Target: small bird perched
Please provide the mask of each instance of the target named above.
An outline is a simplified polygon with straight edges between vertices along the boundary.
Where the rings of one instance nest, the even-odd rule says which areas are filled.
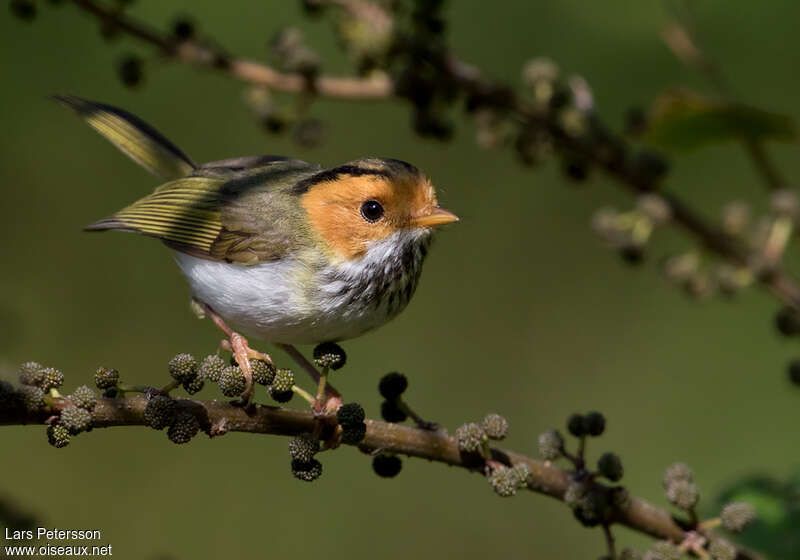
[[[229,345],[247,378],[246,401],[253,395],[249,358],[270,359],[251,349],[242,334],[281,345],[297,358],[293,345],[350,339],[389,321],[406,307],[416,288],[434,227],[459,220],[454,214],[439,207],[433,185],[416,167],[395,159],[363,158],[330,169],[291,158],[272,156],[243,157],[197,165],[165,137],[140,119],[121,109],[71,96],[54,96],[57,101],[70,108],[129,157],[166,182],[151,193],[119,211],[86,227],[90,231],[113,230],[133,232],[157,238],[174,251],[176,261],[190,284],[192,297],[228,336]]]

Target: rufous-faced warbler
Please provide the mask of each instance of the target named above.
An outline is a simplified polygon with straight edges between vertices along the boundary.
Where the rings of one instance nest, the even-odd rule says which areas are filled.
[[[175,260],[190,283],[192,297],[227,335],[231,349],[248,380],[248,396],[253,393],[249,358],[270,359],[250,348],[242,333],[299,353],[291,345],[337,341],[356,337],[389,321],[406,307],[415,290],[434,228],[459,220],[456,215],[439,207],[433,185],[417,167],[395,159],[363,158],[330,168],[286,157],[268,156],[241,157],[198,165],[147,123],[121,109],[71,96],[54,96],[137,163],[168,182],[123,209],[86,227],[87,231],[122,230],[157,238],[174,251]]]

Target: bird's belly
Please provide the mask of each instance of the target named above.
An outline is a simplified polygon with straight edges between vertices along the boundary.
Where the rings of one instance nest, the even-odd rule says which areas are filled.
[[[246,335],[270,342],[293,344],[313,344],[326,341],[352,338],[384,323],[400,310],[391,311],[381,306],[366,305],[356,299],[338,297],[320,283],[319,273],[298,259],[283,259],[250,266],[244,266],[207,260],[176,252],[176,260],[189,282],[193,297],[209,306],[224,319],[231,328]]]

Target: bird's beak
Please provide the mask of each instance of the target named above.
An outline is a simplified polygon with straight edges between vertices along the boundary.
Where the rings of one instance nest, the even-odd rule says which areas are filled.
[[[415,217],[412,222],[415,227],[434,227],[459,221],[459,219],[456,215],[449,211],[441,208],[437,206],[433,206],[430,210],[421,215]]]

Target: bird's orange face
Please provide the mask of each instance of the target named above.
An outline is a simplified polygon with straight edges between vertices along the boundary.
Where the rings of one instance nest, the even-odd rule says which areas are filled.
[[[382,240],[404,229],[429,228],[457,221],[457,215],[438,207],[434,187],[424,175],[415,170],[399,174],[367,173],[355,174],[342,174],[331,180],[314,184],[302,197],[302,204],[308,215],[311,226],[322,238],[337,256],[349,260],[362,256],[367,250],[370,242]]]

